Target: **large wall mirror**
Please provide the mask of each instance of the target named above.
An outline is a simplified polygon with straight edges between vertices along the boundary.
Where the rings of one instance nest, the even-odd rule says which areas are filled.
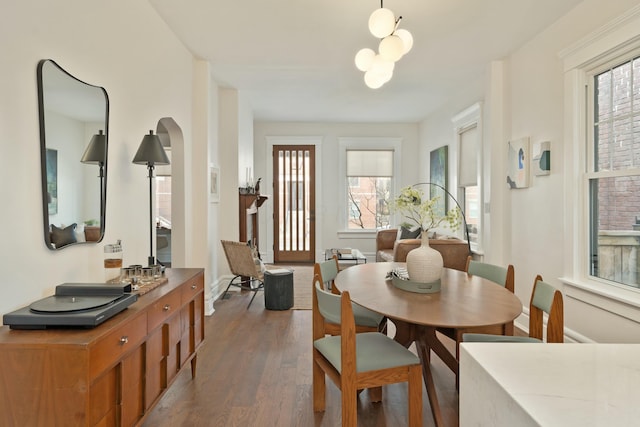
[[[63,248],[76,243],[101,241],[104,235],[105,223],[109,102],[104,88],[88,84],[74,77],[52,60],[41,60],[37,67],[40,133],[44,234],[47,247],[53,250]]]

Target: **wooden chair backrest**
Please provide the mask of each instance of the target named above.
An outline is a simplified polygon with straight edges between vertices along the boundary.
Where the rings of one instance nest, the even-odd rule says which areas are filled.
[[[500,285],[507,289],[514,294],[514,267],[510,263],[505,269],[504,267],[473,260],[471,256],[468,256],[466,266],[466,272],[470,275],[477,275]]]
[[[315,274],[313,279],[312,288],[312,321],[313,341],[314,341],[325,336],[325,321],[319,309],[319,306],[316,288],[322,285],[321,279],[318,274]]]
[[[262,280],[263,275],[255,261],[253,256],[252,249],[245,243],[225,240],[221,240],[225,255],[230,269],[233,274],[237,276],[245,276],[255,278]]]
[[[543,325],[544,313],[548,314],[546,342],[550,343],[562,343],[564,340],[564,325],[563,300],[561,292],[549,284],[543,281],[541,276],[537,275],[534,282],[530,303],[529,324],[529,336],[543,340]]]

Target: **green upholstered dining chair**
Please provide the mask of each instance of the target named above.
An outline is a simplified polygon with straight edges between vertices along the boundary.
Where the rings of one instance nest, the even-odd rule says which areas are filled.
[[[488,334],[468,333],[463,334],[463,342],[544,342],[543,326],[544,312],[548,315],[546,339],[548,343],[564,343],[564,325],[563,300],[561,292],[551,285],[543,281],[541,276],[537,275],[534,282],[530,303],[529,324],[529,337],[513,336],[504,336]]]
[[[334,280],[338,273],[339,269],[338,259],[335,254],[331,259],[320,262],[314,264],[314,275],[319,275],[322,280],[321,286],[326,290],[330,290],[334,293],[339,294],[339,292],[335,289],[334,284]]]
[[[387,327],[387,319],[381,315],[356,304],[353,304],[353,310],[356,326],[356,332],[371,332],[376,331],[384,333]],[[314,264],[314,273],[313,286],[315,286],[317,276],[322,289],[326,290],[330,287],[331,292],[337,295],[340,294],[339,290],[334,286],[333,282],[339,271],[337,257],[335,255],[332,259]],[[340,330],[339,321],[331,317],[325,319],[325,333],[331,335],[340,335]]]
[[[469,275],[474,276],[479,276],[498,284],[504,287],[513,293],[514,291],[514,269],[512,265],[508,265],[506,268],[504,267],[473,260],[470,255],[467,260],[467,265],[466,270]]]
[[[466,264],[466,271],[469,276],[478,276],[504,287],[511,292],[514,293],[514,268],[511,264],[505,267],[473,260],[471,256],[468,256]],[[439,332],[456,341],[456,359],[459,360],[459,345],[462,340],[462,336],[466,333],[470,333],[500,335],[513,336],[513,322],[503,325],[494,325],[481,327],[467,328],[436,328]]]
[[[342,426],[357,427],[357,394],[359,390],[372,387],[380,390],[383,385],[402,382],[408,382],[408,418],[410,426],[422,426],[422,374],[420,360],[416,355],[394,340],[379,332],[356,333],[356,329],[352,303],[348,291],[338,295],[323,290],[317,274],[314,281],[313,306],[313,401],[314,411],[324,411],[326,404],[326,375],[330,378],[341,391],[342,415]],[[340,336],[326,336],[324,329],[325,316],[340,324]]]

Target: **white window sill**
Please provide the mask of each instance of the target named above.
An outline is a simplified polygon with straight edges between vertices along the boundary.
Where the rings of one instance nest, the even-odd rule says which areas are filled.
[[[337,232],[338,238],[343,239],[368,239],[375,238],[378,230],[342,230]]]
[[[583,302],[640,323],[640,289],[633,288],[622,285],[615,285],[607,282],[589,281],[584,281],[571,278],[559,278],[565,284],[564,292],[567,297]]]

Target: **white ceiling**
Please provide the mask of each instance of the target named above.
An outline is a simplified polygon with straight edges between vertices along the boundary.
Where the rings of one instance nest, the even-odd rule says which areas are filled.
[[[392,80],[380,89],[372,90],[364,85],[363,74],[354,65],[355,52],[364,47],[377,49],[377,41],[367,30],[368,17],[381,3],[372,0],[148,0],[195,56],[209,61],[214,79],[222,86],[237,89],[250,103],[256,120],[270,121],[359,122],[416,122],[421,120],[469,82],[484,78],[484,71],[490,60],[502,59],[583,0],[387,0],[383,5],[402,17],[400,27],[410,31],[414,38],[414,48],[397,63]]]

